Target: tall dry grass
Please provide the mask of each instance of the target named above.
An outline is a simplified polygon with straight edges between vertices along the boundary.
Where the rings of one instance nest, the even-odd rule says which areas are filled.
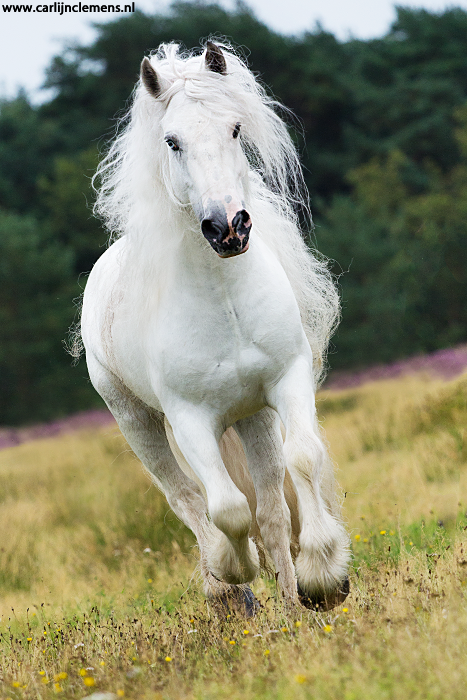
[[[353,540],[352,592],[344,605],[328,614],[284,611],[272,581],[258,580],[254,590],[264,606],[254,622],[215,613],[204,599],[194,571],[196,559],[193,537],[173,516],[116,430],[102,429],[27,444],[0,452],[0,698],[81,698],[95,691],[112,692],[117,697],[175,700],[240,698],[361,700],[464,699],[467,682],[467,515],[467,380],[467,375],[447,384],[420,376],[380,382],[341,392],[321,392],[319,410],[333,454],[339,466],[338,478],[345,494],[344,509]]]

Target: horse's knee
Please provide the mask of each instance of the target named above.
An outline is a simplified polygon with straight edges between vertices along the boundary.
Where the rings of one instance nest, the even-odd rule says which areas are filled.
[[[326,449],[320,437],[312,430],[307,430],[299,432],[295,431],[290,435],[288,435],[284,444],[284,452],[288,468],[293,473],[311,475],[312,473],[317,476],[321,471],[322,467],[326,460]]]
[[[251,512],[246,498],[239,490],[238,493],[230,494],[229,498],[219,499],[213,503],[211,498],[209,505],[209,511],[211,519],[215,526],[227,536],[230,540],[240,540],[248,536],[252,521]]]

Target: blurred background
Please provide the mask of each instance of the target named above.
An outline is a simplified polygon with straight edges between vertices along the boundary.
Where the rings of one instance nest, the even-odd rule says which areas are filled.
[[[125,112],[142,57],[161,42],[177,40],[190,49],[209,36],[225,37],[238,47],[262,82],[299,117],[304,132],[295,134],[311,196],[315,230],[309,241],[331,260],[342,294],[343,319],[330,354],[331,371],[357,369],[458,345],[467,339],[467,2],[454,7],[442,2],[420,2],[394,9],[390,2],[328,2],[329,16],[314,3],[281,3],[263,5],[252,3],[177,2],[171,5],[138,4],[136,13],[108,16],[104,24],[101,15],[49,16],[1,11],[1,32],[10,37],[2,43],[0,119],[0,425],[21,425],[48,420],[101,405],[87,378],[84,360],[74,368],[62,342],[77,313],[74,303],[84,289],[87,273],[105,248],[107,236],[91,213],[93,195],[89,182],[103,148],[115,129],[115,116]],[[52,42],[49,33],[73,36],[73,40]]]

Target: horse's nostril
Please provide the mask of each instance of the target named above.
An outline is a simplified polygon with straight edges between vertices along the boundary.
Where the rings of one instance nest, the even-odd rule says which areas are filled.
[[[240,210],[235,216],[232,222],[232,226],[235,231],[240,234],[246,233],[251,227],[250,217],[248,212],[245,210]]]
[[[216,235],[212,220],[208,219],[203,219],[201,223],[201,225],[202,231],[205,236],[207,235],[211,236]]]
[[[214,218],[212,219],[203,219],[201,223],[202,231],[204,236],[210,241],[216,240],[220,243],[223,239],[228,231],[227,223]]]

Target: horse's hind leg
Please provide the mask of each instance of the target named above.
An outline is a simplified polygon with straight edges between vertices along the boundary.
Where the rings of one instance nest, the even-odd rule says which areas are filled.
[[[332,465],[320,435],[316,415],[311,367],[306,358],[300,358],[274,388],[269,399],[276,408],[286,428],[284,448],[286,463],[294,484],[297,495],[300,521],[299,554],[295,564],[301,601],[308,607],[330,608],[344,600],[349,590],[347,574],[349,558],[349,538],[340,520],[339,507],[336,496]]]
[[[265,408],[257,414],[237,422],[234,426],[241,440],[248,462],[248,466],[256,491],[257,504],[256,517],[262,539],[274,562],[278,583],[287,600],[297,601],[297,587],[294,569],[290,551],[291,527],[290,513],[284,495],[284,483],[286,468],[279,418],[276,412],[269,408]]]
[[[156,485],[163,491],[171,508],[177,516],[196,536],[200,552],[200,565],[205,592],[210,597],[217,597],[223,600],[227,597],[238,598],[248,613],[251,607],[248,591],[244,592],[233,586],[217,581],[210,572],[207,561],[210,544],[215,537],[213,524],[208,520],[205,500],[197,484],[181,470],[172,452],[165,432],[163,415],[152,410],[140,401],[124,388],[116,377],[92,358],[88,358],[89,372],[94,386],[108,405],[129,445],[151,475]]]

